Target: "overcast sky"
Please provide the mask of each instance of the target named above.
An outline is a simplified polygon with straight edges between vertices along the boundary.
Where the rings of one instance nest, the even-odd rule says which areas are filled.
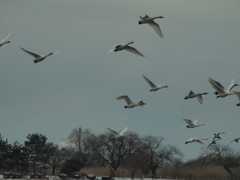
[[[128,126],[128,131],[137,132],[140,136],[151,135],[164,137],[164,144],[176,145],[184,154],[184,161],[197,157],[201,153],[201,148],[206,146],[210,143],[214,133],[221,132],[227,132],[219,143],[225,145],[235,138],[240,137],[240,107],[235,106],[239,102],[236,95],[216,99],[213,89],[207,80],[210,77],[226,86],[232,78],[236,78],[236,83],[240,83],[240,1],[208,0],[195,1],[189,0],[132,0],[128,1],[94,0],[22,0],[14,1],[2,0],[0,6],[1,40],[11,31],[10,43],[0,47],[0,123],[0,134],[11,143],[15,141],[22,143],[26,140],[27,134],[38,133],[45,135],[49,141],[57,144],[67,137],[74,128],[90,129],[95,134],[108,132],[106,127],[119,131]],[[143,13],[152,16],[161,16],[165,18],[155,20],[161,28],[165,38],[160,38],[152,28],[146,24],[138,25],[139,16]],[[115,44],[126,43],[134,40],[133,46],[146,56],[141,57],[126,51],[107,53]],[[147,104],[143,107],[136,107],[132,109],[124,109],[125,101],[115,99],[121,95],[127,95],[135,102],[142,100]],[[60,50],[58,54],[50,56],[40,63],[33,63],[34,58],[21,50],[20,46],[30,51],[43,55]],[[158,85],[165,79],[169,87],[155,92],[149,92],[150,87],[142,77],[143,74]],[[196,98],[184,100],[185,94],[191,90],[197,93],[209,92],[203,96],[203,104],[200,104]],[[206,126],[187,130],[186,123],[181,119],[199,119],[198,123]],[[190,137],[209,138],[205,145],[194,143],[185,145],[185,141]],[[234,142],[230,146],[235,150],[239,151],[240,144]],[[240,86],[233,89],[240,92]]]

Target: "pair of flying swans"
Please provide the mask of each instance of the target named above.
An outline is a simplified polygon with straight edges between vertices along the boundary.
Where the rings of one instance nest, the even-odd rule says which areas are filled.
[[[5,41],[8,37],[9,39],[9,37],[11,33],[8,33],[6,37],[0,41],[0,47],[4,45],[5,44],[10,43],[10,41]]]
[[[139,20],[138,24],[147,24],[151,26],[162,39],[163,35],[163,34],[159,26],[155,21],[154,23],[154,19],[161,18],[165,18],[161,16],[153,17],[149,17],[148,15],[144,14],[143,14],[140,16],[141,20]],[[134,43],[132,40],[131,42],[123,44],[118,44],[116,45],[108,52],[109,54],[114,51],[114,52],[124,50],[128,51],[137,55],[140,56],[144,57],[144,55],[138,51],[138,50],[133,47],[132,47],[128,45]]]
[[[208,93],[207,92],[203,93],[195,93],[191,90],[192,91],[189,91],[186,95],[184,99],[187,100],[189,98],[193,98],[197,97],[197,98],[200,103],[200,104],[204,104],[203,103],[202,95],[207,95]]]
[[[199,124],[198,126],[197,121],[199,120],[192,121],[188,119],[183,119],[183,121],[185,121],[188,125],[185,127],[189,128],[193,128],[197,127],[206,126],[203,124]]]
[[[23,51],[36,58],[35,59],[35,60],[32,61],[35,63],[37,63],[42,61],[47,57],[51,55],[59,53],[61,51],[58,51],[54,53],[50,53],[46,55],[39,55],[35,53],[29,51],[21,47],[20,47]]]
[[[238,84],[233,84],[235,83],[235,79],[233,78],[225,88],[218,82],[212,79],[213,78],[208,78],[208,80],[212,87],[216,90],[215,94],[217,95],[216,98],[221,97],[221,98],[225,97],[229,95],[238,94],[240,94],[240,91],[231,91],[232,88],[236,86],[238,86]]]
[[[133,103],[127,95],[122,95],[124,96],[120,96],[115,99],[119,100],[124,99],[127,104],[127,105],[123,107],[125,108],[133,108],[137,106],[141,106],[141,107],[146,104],[147,103],[145,103],[142,101],[136,102],[138,103]]]
[[[136,102],[138,103],[133,103],[127,95],[122,95],[124,96],[120,96],[116,98],[117,100],[124,99],[127,104],[127,105],[123,107],[125,108],[132,108],[136,106],[141,106],[141,107],[146,104],[147,103],[145,103],[142,101]],[[157,86],[150,81],[147,77],[143,75],[143,77],[152,88],[152,89],[149,90],[152,91],[156,91],[163,88],[167,88],[169,86],[162,86],[162,84],[164,84],[166,80],[165,80]]]
[[[236,79],[232,78],[228,85],[227,87],[226,85],[225,89],[220,82],[219,84],[219,82],[214,80],[210,78],[208,79],[210,79],[212,83],[216,84],[219,88],[226,90],[230,89],[229,90],[230,92],[232,88],[236,86],[240,86],[238,84],[234,84],[235,80]],[[219,94],[218,91],[215,91],[214,94],[217,95]]]
[[[146,81],[151,87],[150,91],[156,91],[163,88],[168,88],[168,86],[162,86],[166,81],[167,80],[163,80],[163,82],[162,82],[157,86],[144,75],[143,76],[143,77]]]
[[[209,140],[206,138],[200,138],[192,137],[194,138],[190,138],[184,143],[186,144],[195,142],[203,144],[205,143],[202,143],[201,139],[202,140]]]
[[[113,135],[111,138],[112,140],[115,139],[125,136],[131,135],[129,134],[124,134],[124,132],[129,128],[127,127],[125,128],[120,132],[119,133],[109,128],[107,128]]]

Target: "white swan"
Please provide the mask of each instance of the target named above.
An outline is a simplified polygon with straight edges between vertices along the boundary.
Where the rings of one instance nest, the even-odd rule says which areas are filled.
[[[117,51],[126,50],[137,55],[144,57],[144,55],[139,52],[139,51],[134,48],[128,45],[134,43],[133,41],[132,41],[126,44],[118,44],[113,47],[108,53],[110,54],[112,51],[116,52]]]
[[[142,101],[136,102],[138,103],[133,103],[127,95],[122,95],[124,96],[120,96],[115,99],[119,100],[124,99],[125,101],[128,105],[124,106],[124,108],[132,108],[136,106],[141,106],[141,107],[146,104],[147,103],[145,103]]]
[[[217,91],[218,95],[217,94],[216,98],[221,97],[222,97],[222,98],[227,96],[230,95],[236,94],[240,94],[240,91],[230,91],[230,90],[234,85],[234,79],[232,79],[227,87],[223,89],[221,86],[212,79],[210,78],[208,78],[208,80],[212,87]]]
[[[21,47],[20,46],[21,49],[30,55],[36,58],[36,59],[32,61],[35,63],[37,63],[44,60],[45,58],[51,55],[59,53],[61,51],[58,51],[54,53],[50,53],[46,55],[39,55],[29,51]]]
[[[157,87],[153,82],[152,84],[152,80],[151,82],[144,74],[143,77],[146,81],[146,82],[153,88],[149,90],[152,91],[156,91],[163,88],[168,88],[168,86],[162,86],[166,81],[167,80],[163,80],[163,82],[161,82]]]
[[[234,84],[235,80],[234,77],[233,80],[232,78],[229,84],[229,85],[224,88],[220,82],[219,84],[219,82],[212,79],[210,80],[213,82],[219,87],[222,89],[227,90],[228,88],[230,92],[232,88],[236,86],[240,86],[238,84]],[[219,94],[216,90],[214,93],[214,94],[218,95]]]
[[[193,128],[197,127],[206,126],[203,124],[198,125],[197,122],[199,120],[192,121],[188,119],[183,119],[183,121],[184,121],[188,124],[190,124],[185,127],[189,128]]]
[[[192,137],[194,138],[190,138],[184,143],[186,144],[195,142],[203,144],[205,144],[200,141],[202,140],[209,140],[206,138],[200,138]]]
[[[129,128],[127,127],[125,128],[119,133],[109,128],[106,128],[114,135],[110,138],[113,139],[120,138],[121,137],[131,135],[129,134],[124,134],[124,132]]]
[[[236,141],[234,142],[238,143],[240,138],[237,138],[233,140],[229,143],[230,145],[230,143]]]
[[[161,38],[162,38],[164,37],[159,25],[155,22],[154,23],[154,19],[159,18],[165,18],[161,16],[153,17],[149,17],[148,15],[144,14],[143,14],[139,17],[143,20],[139,20],[138,24],[146,24],[146,23],[152,27]]]
[[[213,140],[216,139],[221,139],[220,134],[225,134],[225,132],[221,132],[219,133],[214,133],[214,137]]]
[[[10,36],[11,33],[8,33],[7,36],[3,39],[0,42],[0,48],[3,45],[7,43],[10,43],[10,41],[5,41]],[[4,42],[5,41],[5,42]]]
[[[185,99],[185,100],[189,98],[193,98],[197,97],[197,98],[201,105],[202,104],[203,104],[202,94],[203,95],[209,94],[205,92],[206,93],[194,93],[192,90],[188,92],[184,99]]]

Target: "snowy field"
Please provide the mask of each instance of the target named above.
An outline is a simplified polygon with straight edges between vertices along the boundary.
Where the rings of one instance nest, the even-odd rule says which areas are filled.
[[[131,180],[131,178],[127,178],[115,177],[114,180]],[[152,178],[136,178],[133,180],[152,180]],[[57,176],[55,177],[50,177],[47,179],[52,180],[57,180],[61,179]],[[167,179],[158,178],[158,179],[155,180],[169,180],[171,179]],[[96,180],[101,180],[101,177],[96,177]],[[0,174],[0,179],[4,179],[2,174],[1,176]],[[27,177],[24,179],[30,180],[30,176],[28,177]],[[34,180],[38,180],[36,179],[31,179]],[[68,179],[71,180],[71,178]],[[13,179],[16,180],[18,179]]]

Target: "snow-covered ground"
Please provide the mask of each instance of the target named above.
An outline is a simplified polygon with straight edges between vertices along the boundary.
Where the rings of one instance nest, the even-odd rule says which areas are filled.
[[[114,180],[131,180],[131,178],[117,177],[115,177]],[[55,178],[51,176],[50,175],[48,179],[51,180],[59,180],[60,178],[56,176]],[[152,178],[136,178],[133,180],[152,180]],[[168,180],[170,179],[165,179],[158,178],[158,179],[155,180]],[[96,180],[101,180],[101,177],[96,177]],[[4,179],[3,176],[4,175],[0,175],[0,179]],[[29,180],[30,180],[30,177],[25,178]],[[13,180],[18,180],[16,179],[15,179]],[[22,178],[21,180],[23,180]]]

